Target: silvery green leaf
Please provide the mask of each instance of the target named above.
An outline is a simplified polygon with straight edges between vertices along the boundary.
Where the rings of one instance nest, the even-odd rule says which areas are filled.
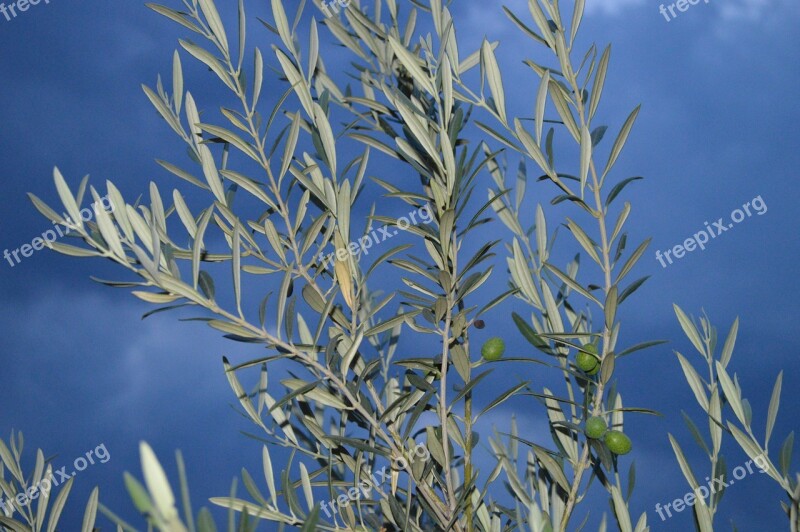
[[[712,453],[710,449],[709,449],[698,428],[692,419],[682,410],[681,413],[684,420],[692,435],[697,443],[706,453],[711,459]]]
[[[589,300],[595,303],[600,307],[603,307],[602,303],[575,280],[551,264],[547,263],[544,266],[553,273],[570,288],[576,291]]]
[[[173,493],[163,469],[151,447],[145,442],[140,442],[140,448],[141,464],[147,488],[159,516],[165,521],[170,521],[174,519],[178,516],[175,506],[175,501]]]
[[[780,403],[780,399],[782,384],[783,371],[781,371],[776,379],[769,404],[764,447],[766,449],[768,448],[768,444],[775,424]]]
[[[56,242],[52,242],[47,245],[52,249],[60,253],[71,256],[80,257],[97,257],[102,255],[100,253],[82,248]]]
[[[211,497],[208,502],[221,507],[231,509],[237,512],[247,512],[250,517],[263,519],[279,523],[292,524],[299,524],[301,521],[295,517],[290,516],[268,508],[264,508],[257,504],[246,501],[233,497]]]
[[[240,317],[242,316],[241,301],[241,226],[237,223],[234,227],[234,233],[232,245],[232,265],[234,292],[237,309]]]
[[[151,3],[146,3],[145,6],[162,15],[199,34],[203,34],[203,31],[191,21],[186,18],[186,14],[163,6]]]
[[[227,52],[229,50],[227,38],[223,24],[215,5],[214,0],[198,0],[199,5],[206,20],[212,32],[217,39],[223,51]]]
[[[723,367],[727,368],[728,364],[730,361],[734,348],[738,332],[739,323],[738,316],[732,325],[723,347],[720,357],[720,361]]]
[[[586,185],[590,167],[592,156],[592,139],[591,134],[587,126],[583,125],[581,129],[580,142],[580,173],[579,177],[581,186],[581,194],[582,196]]]
[[[85,511],[82,527],[82,532],[92,532],[94,529],[98,507],[99,488],[95,487],[91,493]]]
[[[638,246],[623,265],[617,277],[617,282],[621,281],[632,269],[646,250],[652,238],[648,238]]]
[[[200,181],[195,177],[174,165],[165,161],[156,159],[156,162],[161,166],[176,176],[189,182],[195,186],[199,188],[207,190],[208,186]]]
[[[224,205],[226,204],[226,198],[225,193],[216,164],[209,148],[203,144],[199,144],[198,150],[207,184],[217,200]]]
[[[611,236],[610,242],[614,242],[619,234],[625,222],[631,211],[631,207],[629,202],[625,202],[624,206],[618,218]]]
[[[714,532],[711,512],[706,503],[704,498],[698,497],[693,509],[695,514],[698,526],[698,532]]]
[[[577,241],[589,255],[597,264],[602,266],[603,263],[600,258],[597,251],[597,245],[585,232],[578,224],[567,217],[567,226]]]
[[[461,62],[458,66],[458,74],[459,76],[463,74],[474,67],[479,64],[480,61],[481,49],[478,49]],[[493,50],[499,45],[499,41],[495,41],[489,44]]]
[[[253,86],[252,107],[256,107],[258,102],[263,85],[263,66],[264,68],[263,56],[259,48],[256,47],[254,54],[254,81]]]
[[[153,505],[150,495],[142,484],[131,475],[126,472],[124,475],[124,482],[129,495],[136,509],[142,514],[155,515],[156,510]]]
[[[547,162],[539,146],[534,140],[532,136],[525,130],[520,120],[515,117],[514,121],[517,137],[523,145],[527,153],[542,170],[545,174],[558,183],[558,178]],[[517,149],[514,145],[509,144],[512,148]]]
[[[57,526],[62,512],[72,487],[74,477],[68,480],[60,489],[50,510],[48,521],[47,532],[55,532]],[[46,502],[49,498],[49,493],[47,494],[42,493],[40,497],[40,506],[46,506]],[[48,467],[48,472],[52,474],[52,469]],[[41,524],[44,520],[38,519]]]
[[[616,518],[621,532],[632,532],[632,526],[628,506],[622,495],[622,494],[618,485],[612,485],[610,489],[611,489],[612,500]]]
[[[607,329],[612,329],[616,318],[616,313],[618,302],[618,297],[617,285],[613,285],[608,291],[606,298],[604,307],[605,319],[605,324]]]
[[[178,40],[182,47],[194,57],[205,65],[218,76],[218,77],[230,90],[235,92],[236,89],[230,76],[220,61],[209,52],[189,41]]]
[[[538,0],[528,0],[528,6],[531,14],[543,38],[551,49],[555,49],[555,45],[552,30],[547,17],[542,10],[541,6],[539,4]]]
[[[57,222],[62,225],[65,225],[65,220],[38,197],[31,193],[27,193],[29,198],[39,212],[49,220],[53,222]]]
[[[226,357],[223,357],[223,366],[230,385],[240,403],[252,420],[263,429],[267,430],[251,402],[249,396],[242,386],[235,374],[235,373]],[[272,416],[290,440],[297,444],[291,425],[286,420],[281,410],[277,409],[271,412]],[[272,403],[267,403],[270,408]],[[282,424],[285,422],[286,427]]]
[[[523,382],[514,386],[513,386],[501,394],[492,401],[480,412],[476,418],[477,419],[487,413],[492,409],[501,404],[511,397],[516,394],[523,389],[528,386],[528,382]]]
[[[102,207],[100,198],[93,186],[90,191],[95,201],[94,208],[99,231],[106,243],[109,247],[111,252],[119,258],[124,258],[126,255],[122,247],[120,237],[107,211]]]
[[[307,470],[305,465],[301,462],[299,465],[301,474],[301,481],[305,499],[307,504],[308,509],[311,510],[314,508],[314,498],[310,478]]]
[[[201,214],[194,240],[192,248],[192,259],[193,285],[196,290],[199,278],[200,266],[201,252],[203,249],[203,238],[207,227],[213,212],[213,208],[211,206]]]
[[[126,204],[120,192],[117,188],[111,181],[107,180],[106,182],[107,190],[107,197],[111,204],[111,210],[114,214],[114,218],[122,230],[125,237],[130,241],[134,241],[134,232],[127,213]]]
[[[314,110],[313,101],[307,83],[291,59],[281,50],[276,48],[275,53],[288,80],[301,102],[306,113],[310,117],[314,118]]]
[[[562,468],[556,460],[546,451],[538,446],[534,446],[532,449],[537,459],[557,484],[560,487],[567,492],[569,492],[570,484],[565,475]]]
[[[227,179],[231,181],[257,198],[272,209],[276,211],[279,209],[276,204],[264,190],[261,185],[244,175],[232,170],[226,169],[221,169],[220,174]]]
[[[254,147],[243,139],[237,134],[227,129],[214,125],[201,123],[199,126],[202,130],[207,132],[214,136],[218,137],[229,144],[233,145],[257,163],[261,163],[261,158]]]
[[[547,317],[550,324],[550,330],[556,332],[564,331],[563,321],[559,311],[558,306],[550,288],[546,282],[542,282],[541,286]],[[559,350],[563,352],[566,349],[560,346]]]
[[[179,218],[189,234],[191,238],[195,237],[197,230],[197,225],[194,218],[185,202],[184,198],[178,190],[174,188],[173,193],[173,201],[175,209],[178,214]],[[120,209],[121,214],[125,209]]]
[[[346,242],[350,240],[350,221],[351,195],[350,184],[348,180],[344,180],[340,185],[337,197],[337,207],[336,211],[337,227]]]
[[[173,56],[173,97],[175,108],[177,114],[181,113],[184,89],[184,85],[182,67],[179,53],[175,49]]]
[[[792,430],[782,444],[779,455],[779,463],[783,476],[787,476],[791,465],[794,437],[794,432]]]
[[[706,356],[704,344],[697,329],[692,321],[678,306],[674,304],[673,307],[682,328],[684,332],[701,355]]]
[[[178,135],[183,135],[183,130],[178,119],[173,113],[166,102],[148,87],[142,84],[142,88],[151,103],[162,117]]]
[[[583,17],[585,5],[585,0],[576,0],[574,8],[570,31],[570,47],[573,46],[578,29],[579,28]],[[637,527],[637,532],[638,532],[638,525]]]
[[[622,291],[619,295],[619,299],[618,303],[620,304],[637,290],[651,277],[649,276],[645,276],[633,282]]]
[[[413,310],[395,316],[371,328],[364,333],[365,337],[376,335],[393,328],[395,326],[405,322],[421,313],[421,310]]]
[[[567,129],[576,142],[580,143],[581,135],[571,109],[568,102],[568,97],[564,94],[567,92],[561,84],[556,80],[551,78],[549,91],[557,111]]]
[[[496,110],[503,124],[507,123],[507,119],[505,105],[505,96],[501,74],[497,61],[492,48],[488,41],[484,39],[481,49],[481,62],[482,68],[486,73],[487,79],[492,96],[494,100]]]
[[[737,385],[732,381],[727,372],[722,366],[720,362],[716,362],[717,375],[724,394],[725,399],[729,402],[740,423],[747,427],[748,425],[747,418],[742,400],[741,393]]]
[[[278,33],[285,46],[291,50],[295,49],[287,17],[283,4],[281,0],[272,0],[271,3],[273,15]]]
[[[505,6],[503,6],[503,10],[509,19],[513,22],[525,33],[533,39],[538,42],[547,46],[547,41],[538,34],[517,17],[512,11]]]
[[[550,71],[546,70],[540,82],[539,88],[537,93],[535,111],[535,118],[536,136],[537,144],[541,145],[542,137],[542,132],[544,120],[544,115],[545,111],[550,80]]]
[[[598,64],[592,91],[589,109],[589,120],[593,118],[598,107],[604,84],[609,62],[611,49],[611,45],[608,45],[605,49]]]
[[[296,113],[293,118],[291,126],[285,143],[280,172],[277,178],[282,179],[289,167],[292,160],[299,136],[300,124],[301,122],[300,115]]]
[[[577,442],[573,431],[562,424],[566,422],[566,418],[558,402],[552,398],[552,392],[545,387],[543,391],[546,397],[545,401],[547,408],[547,414],[550,421],[551,429],[557,439],[566,453],[570,463],[574,465],[578,463],[579,459]]]
[[[12,532],[31,532],[31,528],[21,524],[17,521],[5,516],[5,512],[0,513],[0,525],[5,527]]]
[[[312,107],[314,120],[319,132],[323,147],[325,159],[331,171],[332,176],[337,176],[337,159],[336,154],[335,139],[327,116],[321,107],[315,101]]]
[[[315,18],[312,18],[310,27],[309,44],[308,76],[309,80],[313,78],[319,59],[319,40],[317,23]]]
[[[80,229],[83,229],[83,223],[79,208],[63,176],[57,166],[54,170],[54,180],[58,194],[69,216],[71,224],[76,226]]]
[[[601,361],[600,374],[600,381],[605,384],[609,382],[612,376],[614,371],[616,362],[616,358],[613,352],[608,352]]]
[[[711,436],[713,449],[713,454],[718,454],[721,447],[722,435],[723,430],[721,409],[722,409],[719,391],[715,385],[710,398],[708,414],[709,418],[709,431]]]
[[[643,179],[644,177],[636,176],[634,177],[630,177],[623,180],[615,185],[610,192],[607,197],[605,203],[606,206],[610,205],[612,201],[616,198],[626,185],[634,181]]]
[[[756,461],[767,460],[767,465],[764,471],[783,487],[786,481],[780,476],[764,451],[760,448],[756,442],[732,423],[728,421],[728,427],[739,445],[743,449],[750,459]]]
[[[277,508],[277,499],[276,497],[277,493],[275,485],[272,463],[269,451],[265,444],[262,449],[262,453],[263,469],[265,478],[269,492],[270,499],[274,508]]]
[[[708,398],[706,394],[706,384],[693,367],[684,356],[676,352],[678,358],[686,379],[698,402],[704,411],[708,412],[709,410]]]
[[[541,299],[533,283],[528,265],[521,247],[517,239],[515,238],[512,245],[513,252],[513,256],[507,260],[513,281],[525,296],[538,308],[542,307]]]
[[[36,512],[36,521],[39,525],[39,530],[41,530],[45,522],[45,517],[47,510],[48,503],[50,499],[51,492],[40,491]],[[44,459],[42,455],[42,467],[40,470],[48,479],[52,479],[52,467],[49,463],[44,469]],[[8,485],[0,479],[0,497],[5,491],[10,497],[13,493],[8,494]],[[40,486],[41,478],[36,478],[36,474],[34,477],[35,482],[30,483],[34,486]],[[56,508],[51,509],[51,519]],[[38,449],[37,455],[42,454],[41,449]],[[56,524],[60,516],[58,515],[55,520]],[[37,465],[38,467],[39,456],[37,456]],[[61,508],[57,509],[60,515]],[[62,502],[62,509],[65,501]],[[0,516],[4,515],[0,512]]]
[[[418,84],[429,94],[433,95],[438,93],[433,86],[430,77],[424,71],[420,64],[420,59],[412,53],[394,37],[390,36],[389,41],[392,50],[400,62],[417,84]]]
[[[623,125],[621,130],[612,148],[608,162],[605,169],[602,174],[603,178],[606,176],[615,163],[625,144],[640,110],[640,106],[637,106],[628,117]]]
[[[688,463],[680,446],[676,439],[670,434],[668,434],[669,439],[681,469],[690,486],[693,490],[697,488],[698,484],[689,464]]]

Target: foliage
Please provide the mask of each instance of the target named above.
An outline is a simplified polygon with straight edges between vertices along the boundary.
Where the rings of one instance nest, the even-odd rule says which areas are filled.
[[[681,352],[676,354],[690,388],[707,417],[709,429],[710,446],[691,417],[684,412],[684,419],[695,440],[710,460],[710,478],[723,480],[729,477],[721,448],[724,434],[732,435],[736,444],[776,482],[789,498],[788,503],[781,501],[782,508],[786,512],[792,532],[800,528],[800,473],[796,473],[794,479],[790,473],[790,468],[794,439],[793,430],[784,440],[778,453],[779,469],[769,456],[769,444],[778,414],[784,372],[779,373],[774,385],[768,409],[763,444],[753,431],[753,414],[748,400],[744,398],[738,376],[734,374],[732,378],[728,370],[732,357],[738,333],[738,318],[733,324],[718,356],[714,356],[717,349],[717,332],[706,315],[700,317],[700,327],[676,305],[675,310],[682,329],[705,363],[705,368],[697,369]],[[700,498],[694,509],[697,529],[702,532],[712,531],[716,511],[725,491],[724,484],[716,483],[719,488],[707,504]],[[669,438],[683,473],[693,490],[698,488],[698,482],[677,440],[670,433]],[[707,379],[702,377],[700,371],[707,371]],[[735,419],[731,419],[729,410],[733,411]]]
[[[24,447],[24,438],[22,432],[12,433],[8,445],[0,438],[0,503],[5,503],[0,509],[0,530],[14,532],[39,532],[43,530],[52,532],[56,530],[73,485],[74,477],[70,478],[59,487],[53,474],[52,459],[46,458],[42,450],[37,448],[34,470],[32,474],[25,474],[22,464],[22,455]],[[99,488],[94,488],[87,503],[81,528],[81,532],[93,532],[98,508]]]
[[[136,288],[132,294],[159,307],[149,313],[182,308],[230,339],[266,349],[266,355],[234,365],[225,357],[222,366],[245,415],[260,429],[263,440],[263,485],[243,470],[248,500],[233,494],[210,501],[240,514],[239,529],[247,530],[260,520],[309,530],[374,529],[482,531],[574,529],[577,509],[591,491],[607,492],[616,526],[623,531],[648,531],[646,512],[632,517],[629,503],[636,476],[631,462],[624,484],[619,474],[628,460],[611,452],[603,439],[586,437],[585,422],[600,419],[621,455],[630,450],[623,423],[625,412],[653,414],[649,409],[624,407],[614,371],[623,357],[661,342],[620,345],[619,306],[647,280],[628,278],[650,241],[629,246],[625,227],[633,207],[619,201],[626,186],[642,178],[618,176],[614,169],[638,115],[638,106],[622,122],[614,140],[603,143],[608,127],[596,118],[611,56],[611,47],[578,50],[577,37],[585,7],[581,0],[565,11],[556,0],[528,0],[531,23],[504,7],[505,14],[539,49],[543,58],[524,62],[539,81],[530,103],[534,117],[513,117],[493,41],[466,55],[459,48],[456,25],[447,4],[375,0],[370,11],[358,0],[320,23],[312,17],[306,35],[299,30],[307,2],[291,17],[281,0],[271,0],[272,22],[260,21],[278,40],[269,56],[247,44],[245,1],[238,2],[238,32],[227,29],[213,0],[184,0],[180,10],[149,4],[201,41],[181,40],[173,60],[171,90],[159,81],[143,90],[161,117],[186,145],[194,169],[159,160],[161,167],[200,190],[210,201],[199,211],[191,208],[192,198],[175,189],[166,195],[151,182],[148,203],[127,203],[114,183],[105,184],[115,211],[97,213],[96,222],[83,222],[78,211],[88,189],[85,179],[74,194],[57,168],[54,181],[65,213],[61,215],[31,194],[35,207],[51,221],[69,226],[89,248],[52,243],[54,250],[71,256],[107,258],[134,274],[138,281],[104,282],[111,286]],[[150,448],[141,446],[145,486],[126,476],[133,501],[152,527],[172,531],[216,529],[201,513],[194,526],[184,475],[180,478],[185,510],[182,522],[167,478]],[[514,420],[506,431],[484,439],[498,463],[489,473],[476,469],[477,422],[509,400],[545,409],[551,443],[519,430]],[[511,315],[521,335],[543,358],[526,353],[487,363],[472,346],[471,334],[489,311]],[[515,364],[524,374],[548,367],[564,380],[561,392],[522,381],[491,398],[482,393],[495,364]],[[182,60],[189,54],[230,92],[217,113],[185,88]],[[563,222],[572,239],[563,247],[543,205],[527,199],[529,164],[552,204],[570,213]],[[331,73],[320,38],[321,24],[348,55],[350,84]],[[366,244],[379,225],[405,231],[402,244],[368,254]],[[746,432],[729,428],[746,449],[757,445],[742,406],[726,394]],[[282,95],[269,113],[263,111],[270,67],[278,73]],[[432,215],[416,224],[391,214],[392,201]],[[509,238],[482,242],[493,213],[510,233]],[[385,199],[372,205],[366,221],[350,215],[380,189]],[[292,460],[275,471],[269,449],[290,449]],[[487,281],[500,275],[509,288],[500,294],[487,294]],[[373,488],[342,503],[330,514],[333,503],[364,484]],[[289,363],[292,376],[276,383],[268,377]],[[527,317],[511,312],[512,299],[531,308]],[[507,275],[493,267],[498,252],[506,256]],[[413,448],[422,441],[429,460],[415,460]],[[386,174],[387,161],[405,168],[402,176]],[[492,180],[482,201],[479,179],[488,173]],[[388,486],[373,482],[378,470],[388,470]],[[516,176],[509,178],[509,159],[518,160]],[[335,256],[331,269],[322,258],[328,252]],[[109,513],[122,529],[132,528]],[[557,256],[575,256],[564,264]]]

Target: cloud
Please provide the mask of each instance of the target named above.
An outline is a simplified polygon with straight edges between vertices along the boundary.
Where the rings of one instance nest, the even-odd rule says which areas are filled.
[[[586,2],[586,14],[591,14],[600,13],[604,15],[615,16],[621,14],[625,9],[638,6],[643,4],[644,0],[596,0],[592,1]]]
[[[760,20],[767,9],[783,2],[780,0],[734,0],[719,4],[719,11],[723,20],[729,21],[740,20],[746,20],[755,21]]]

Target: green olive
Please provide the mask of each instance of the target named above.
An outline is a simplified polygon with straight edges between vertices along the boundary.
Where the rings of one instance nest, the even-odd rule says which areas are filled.
[[[609,450],[616,455],[624,455],[630,452],[632,448],[632,442],[625,434],[620,431],[614,430],[606,432],[604,440]]]
[[[587,344],[582,347],[583,351],[579,351],[576,357],[577,366],[583,371],[589,375],[594,375],[600,370],[600,362],[599,362],[597,346],[593,344]]]
[[[595,439],[599,439],[603,437],[607,430],[607,425],[605,420],[601,417],[597,416],[593,416],[587,420],[585,427],[585,434],[590,438]]]
[[[481,351],[482,357],[487,361],[496,361],[501,358],[505,350],[505,345],[503,340],[498,337],[492,337],[483,344]]]

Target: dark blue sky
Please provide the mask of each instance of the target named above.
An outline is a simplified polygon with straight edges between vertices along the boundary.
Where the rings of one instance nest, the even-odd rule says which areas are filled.
[[[648,512],[652,530],[689,530],[688,510],[662,524],[652,508],[682,496],[688,490],[668,443],[666,432],[677,434],[698,472],[706,469],[679,417],[682,408],[699,418],[699,411],[671,350],[694,357],[673,316],[673,301],[695,315],[704,307],[724,335],[736,315],[742,322],[733,366],[762,425],[774,378],[784,368],[784,396],[773,448],[795,427],[800,411],[792,395],[800,376],[796,263],[800,258],[796,213],[800,159],[796,129],[800,116],[797,100],[800,8],[795,0],[713,0],[697,4],[668,23],[658,11],[659,2],[631,0],[591,0],[582,30],[584,42],[614,43],[602,114],[614,133],[635,104],[643,104],[639,119],[618,166],[616,177],[646,176],[625,190],[632,204],[631,241],[654,238],[636,273],[653,277],[621,310],[625,344],[661,337],[671,342],[620,363],[619,374],[625,404],[660,410],[664,418],[627,416],[626,427],[635,437],[637,484],[632,513]],[[112,457],[109,463],[91,466],[77,477],[64,529],[75,529],[92,486],[101,487],[101,501],[139,525],[124,495],[122,471],[139,472],[137,443],[147,439],[169,467],[174,449],[184,450],[195,503],[226,492],[242,466],[258,471],[260,446],[238,432],[252,427],[228,406],[235,400],[221,371],[221,354],[244,360],[252,352],[197,324],[180,323],[167,313],[139,320],[150,307],[123,293],[93,283],[88,277],[118,278],[121,273],[105,264],[40,251],[14,267],[0,264],[0,391],[0,434],[6,442],[11,428],[24,431],[29,460],[38,446],[57,457],[56,468],[104,442]],[[35,212],[24,194],[29,191],[56,205],[51,169],[57,164],[73,187],[88,172],[96,185],[111,178],[131,202],[154,179],[163,191],[186,188],[152,162],[157,157],[187,165],[183,149],[143,95],[139,84],[153,85],[159,72],[168,79],[180,29],[135,2],[53,1],[36,5],[9,22],[0,14],[0,99],[2,178],[0,249],[16,249],[47,229],[49,224]],[[483,36],[502,40],[498,52],[511,114],[530,115],[537,84],[520,60],[541,53],[506,21],[496,3],[461,0],[453,9],[462,49],[475,50]],[[744,532],[786,529],[778,501],[782,493],[765,475],[753,475],[728,490],[717,518],[718,529],[727,529],[732,519]],[[668,249],[759,195],[768,208],[665,269],[656,261],[655,251]],[[184,54],[188,87],[206,108],[217,107],[225,92]],[[511,412],[526,426],[545,427],[539,413],[515,403],[491,417],[501,431]],[[507,311],[494,313],[492,334],[505,333],[513,350],[526,347],[508,324]],[[723,447],[730,468],[747,460],[729,440]],[[529,201],[547,203],[553,189],[540,185],[531,187]],[[266,51],[273,37],[254,25],[249,37]],[[247,2],[250,15],[270,19],[267,2]],[[323,50],[328,66],[348,59],[337,47]],[[218,3],[232,25],[235,1],[222,0]],[[498,375],[491,390],[515,382]],[[270,101],[285,89],[271,80]],[[524,1],[510,4],[527,19]],[[564,211],[549,209],[553,224]],[[502,287],[500,267],[493,290]],[[593,514],[607,508],[602,500]]]

